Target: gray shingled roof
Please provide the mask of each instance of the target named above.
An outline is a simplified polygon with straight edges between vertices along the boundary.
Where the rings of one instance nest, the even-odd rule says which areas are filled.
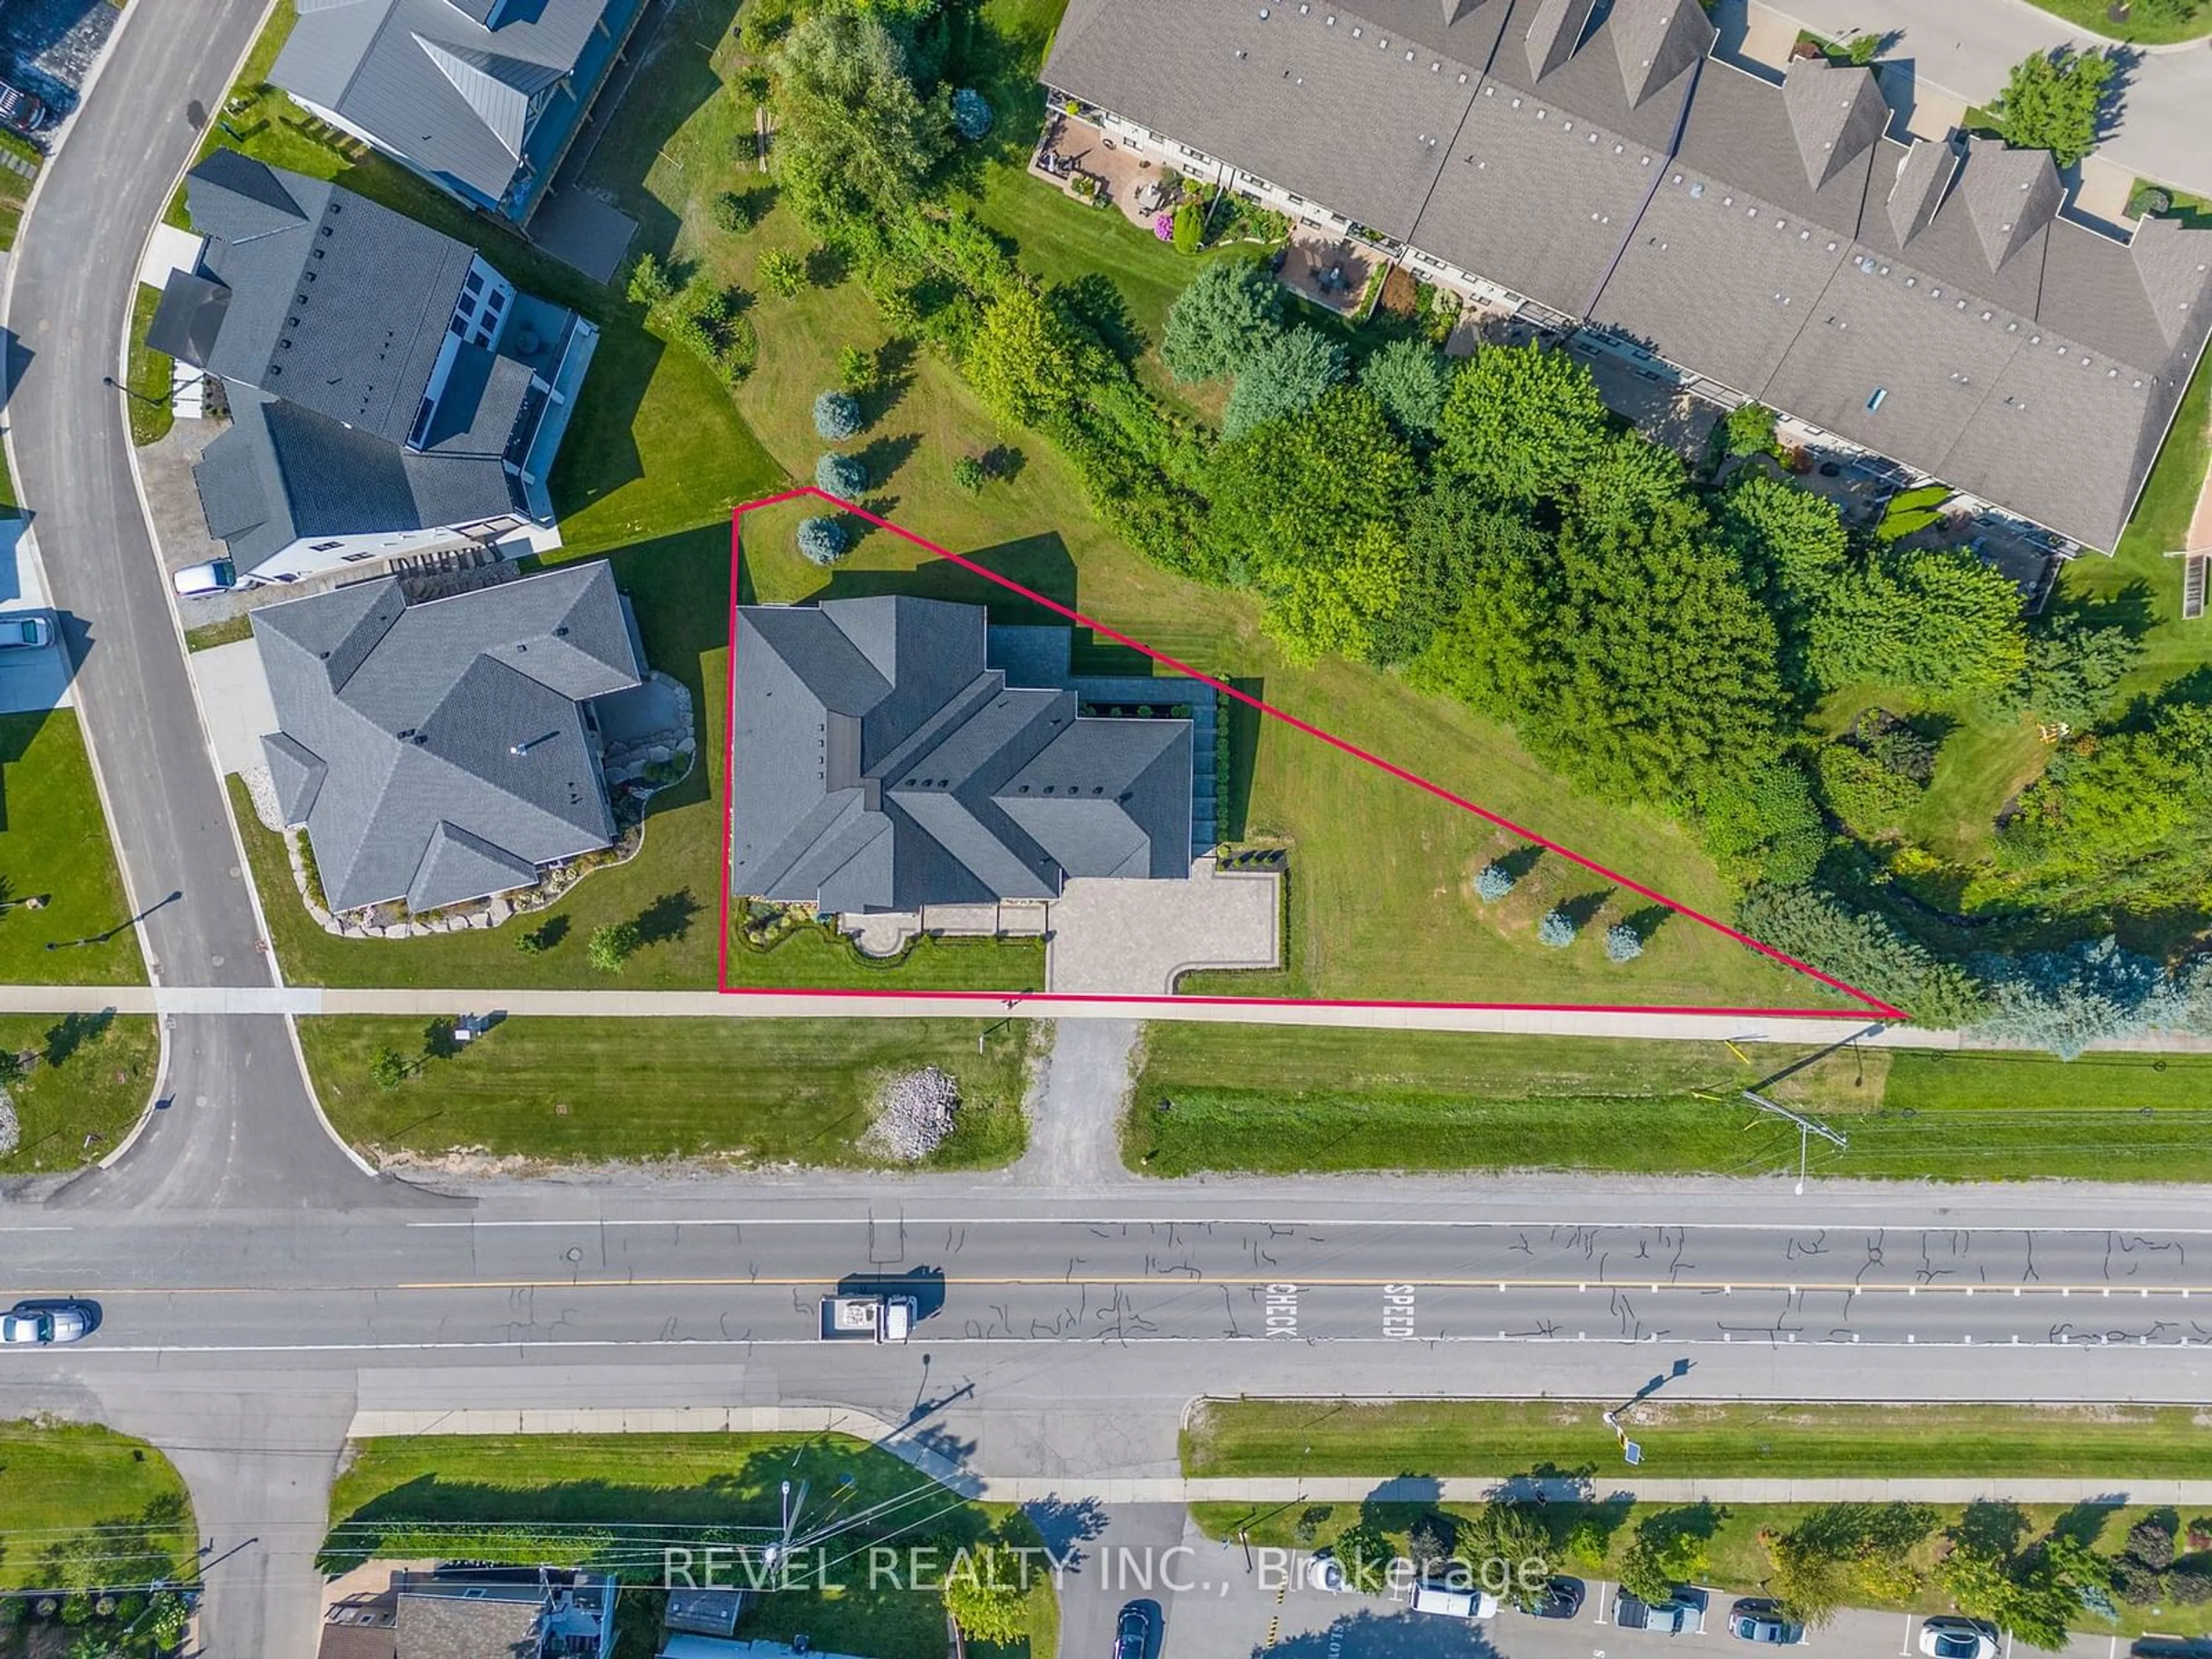
[[[396,444],[405,441],[430,379],[475,252],[464,243],[325,181],[271,168],[233,150],[218,149],[187,176],[187,206],[194,228],[206,239],[197,274],[173,276],[156,317],[188,304],[195,316],[205,308],[204,283],[210,279],[230,292],[211,350],[185,359],[227,380],[253,386]]]
[[[1668,358],[2097,547],[2114,544],[2212,326],[2212,233],[2149,220],[2125,243],[2057,216],[2063,194],[2048,156],[1988,141],[1904,145],[1880,137],[1888,112],[1868,70],[1798,62],[1781,86],[1705,57],[1711,30],[1692,0],[1486,0],[1456,24],[1451,0],[1424,23],[1477,71],[1476,92],[1407,237],[1415,247],[1563,312],[1643,339]],[[1045,74],[1051,84],[1309,196],[1317,204],[1401,234],[1407,191],[1428,169],[1388,163],[1407,106],[1316,52],[1293,110],[1212,63],[1218,47],[1255,35],[1254,9],[1238,0],[1074,0]],[[1350,0],[1303,16],[1334,15],[1333,39],[1377,29],[1378,0]],[[1163,83],[1161,59],[1207,64],[1205,76]],[[1312,183],[1333,153],[1343,158],[1328,189]]]
[[[493,29],[483,27],[481,4],[471,10],[446,0],[320,0],[306,6],[270,73],[271,82],[347,120],[425,172],[460,180],[495,202],[505,198],[519,168],[530,99],[574,70],[610,0],[514,0]]]
[[[541,1601],[496,1597],[471,1598],[459,1593],[408,1591],[398,1596],[396,1632],[398,1659],[537,1659]]]
[[[344,910],[403,896],[418,911],[523,885],[538,866],[609,843],[614,829],[582,703],[638,684],[643,673],[608,565],[594,562],[436,601],[409,605],[396,578],[354,585],[250,613],[281,729],[264,747],[289,815],[300,807],[332,908]],[[319,787],[301,781],[320,767]]]
[[[741,606],[733,649],[732,882],[736,891],[842,913],[1057,895],[1071,876],[1181,878],[1188,869],[1194,759],[1188,721],[1079,718],[1072,690],[1009,684],[1006,672],[987,665],[987,616],[982,607],[898,596],[795,606]]]

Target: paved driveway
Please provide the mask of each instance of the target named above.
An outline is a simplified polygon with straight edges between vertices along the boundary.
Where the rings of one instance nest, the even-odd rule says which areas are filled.
[[[1258,871],[1218,872],[1210,857],[1194,861],[1188,882],[1074,878],[1066,883],[1061,897],[1051,905],[1046,988],[1058,994],[1158,995],[1171,993],[1181,973],[1197,968],[1272,968],[1279,964],[1280,877]]]

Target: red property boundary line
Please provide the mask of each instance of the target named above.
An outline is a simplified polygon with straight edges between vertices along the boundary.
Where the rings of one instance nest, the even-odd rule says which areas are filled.
[[[1882,1020],[1908,1020],[1908,1013],[1870,994],[1379,757],[862,508],[809,484],[736,507],[732,514],[727,626],[730,642],[725,686],[726,761],[718,988],[723,994],[837,999],[901,998],[950,1004],[1102,1003],[1161,1007],[1205,1005],[1651,1014],[1699,1014],[1751,1018],[1834,1018],[1862,1011]],[[1426,1001],[1412,1000],[1152,995],[968,990],[909,990],[885,988],[791,988],[737,986],[729,983],[731,864],[734,810],[734,656],[744,517],[750,512],[807,498],[818,499],[1102,636],[1383,772],[1852,999],[1860,1009],[1680,1005]]]

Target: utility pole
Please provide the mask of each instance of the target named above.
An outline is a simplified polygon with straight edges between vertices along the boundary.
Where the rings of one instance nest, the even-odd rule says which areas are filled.
[[[1804,1191],[1809,1137],[1816,1134],[1841,1149],[1848,1146],[1847,1138],[1834,1129],[1771,1101],[1751,1089],[1745,1089],[1741,1095],[1762,1110],[1793,1123],[1799,1127],[1801,1135],[1801,1169],[1794,1191],[1800,1196]]]

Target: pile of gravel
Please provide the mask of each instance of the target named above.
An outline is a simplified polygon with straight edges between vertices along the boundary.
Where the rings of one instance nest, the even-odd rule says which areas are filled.
[[[13,1101],[4,1091],[0,1091],[0,1158],[13,1153],[20,1143],[20,1126]]]
[[[901,1162],[915,1163],[929,1156],[952,1130],[960,1102],[957,1081],[937,1067],[931,1066],[894,1079],[884,1089],[879,1114],[862,1139],[868,1149]]]

